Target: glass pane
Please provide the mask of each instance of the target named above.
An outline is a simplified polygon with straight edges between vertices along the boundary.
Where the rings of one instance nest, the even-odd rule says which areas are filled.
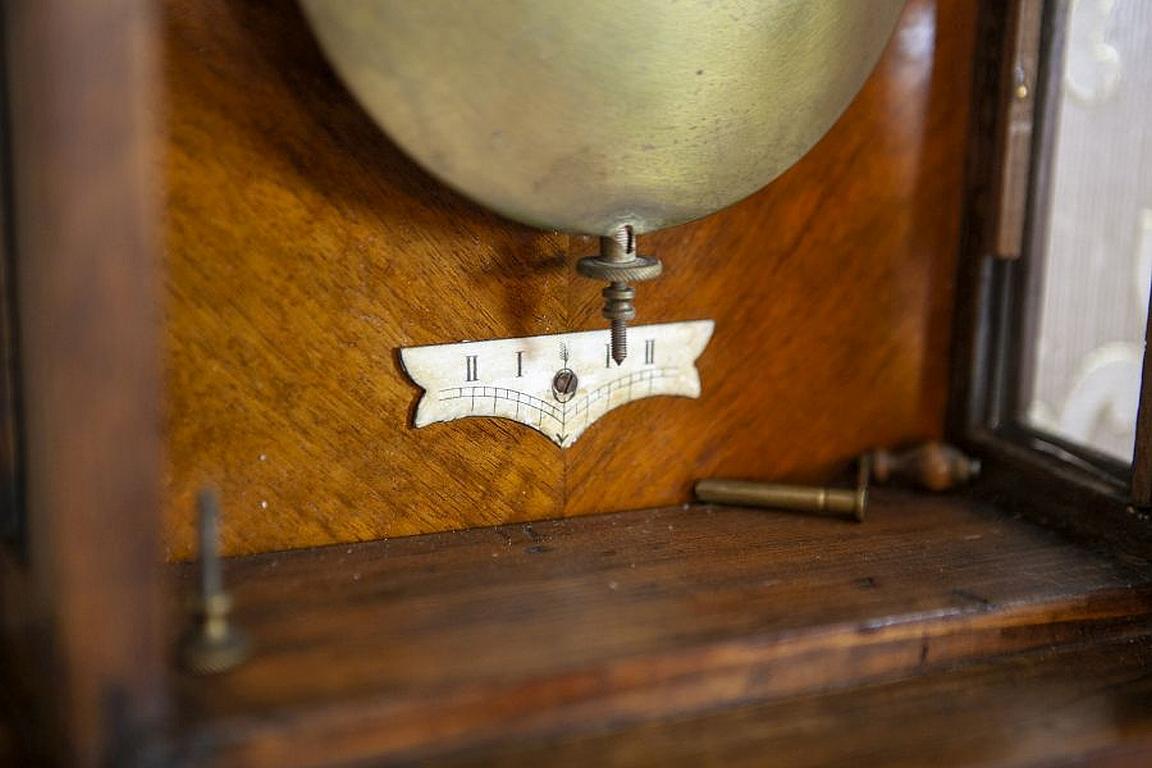
[[[1152,270],[1152,3],[1147,0],[1081,0],[1070,4],[1065,55],[1051,168],[1046,231],[1034,233],[1034,257],[1043,258],[1030,375],[1024,377],[1025,422],[1046,432],[1131,462]]]

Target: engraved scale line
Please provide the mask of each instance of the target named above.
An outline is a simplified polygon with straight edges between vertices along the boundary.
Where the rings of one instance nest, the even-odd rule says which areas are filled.
[[[660,367],[637,371],[604,383],[575,401],[558,406],[519,390],[483,385],[475,385],[467,387],[453,387],[440,390],[440,401],[471,399],[472,403],[471,409],[474,413],[476,399],[492,398],[494,406],[497,400],[505,400],[520,405],[531,407],[557,421],[564,429],[569,416],[578,417],[582,408],[586,418],[594,402],[604,401],[610,404],[612,391],[628,388],[629,392],[627,402],[633,401],[632,386],[637,383],[648,383],[648,395],[653,393],[653,382],[681,369],[673,367]]]

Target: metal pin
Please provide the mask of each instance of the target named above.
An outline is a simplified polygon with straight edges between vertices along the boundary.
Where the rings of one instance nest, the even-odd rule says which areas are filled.
[[[723,479],[704,479],[695,483],[695,492],[698,500],[709,503],[762,507],[798,511],[819,515],[842,517],[849,516],[859,522],[864,520],[868,499],[868,484],[871,471],[871,459],[866,456],[861,458],[858,470],[858,482],[855,490],[808,486],[790,485]]]
[[[180,658],[185,669],[196,674],[215,674],[224,672],[243,662],[249,656],[250,644],[246,634],[230,622],[229,615],[232,605],[231,598],[223,587],[221,563],[219,552],[218,533],[219,506],[214,491],[205,489],[198,496],[198,518],[200,581],[200,595],[194,606],[196,625],[181,639]]]

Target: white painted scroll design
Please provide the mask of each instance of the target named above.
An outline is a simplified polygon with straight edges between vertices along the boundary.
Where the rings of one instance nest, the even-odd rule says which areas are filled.
[[[700,381],[695,362],[710,340],[714,325],[711,319],[631,327],[628,334],[629,355],[620,366],[610,359],[608,330],[505,339],[463,342],[401,349],[401,361],[410,378],[424,390],[417,407],[413,425],[418,428],[462,418],[479,417],[510,419],[541,432],[563,449],[573,444],[585,430],[611,410],[640,399],[656,396],[699,397]]]

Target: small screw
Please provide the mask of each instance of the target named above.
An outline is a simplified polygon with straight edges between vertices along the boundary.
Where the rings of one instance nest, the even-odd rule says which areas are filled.
[[[615,230],[611,237],[600,237],[600,255],[593,257],[585,257],[578,262],[577,269],[581,275],[595,279],[605,280],[610,284],[601,291],[605,301],[602,312],[604,318],[611,322],[611,356],[619,366],[627,356],[627,324],[637,315],[633,303],[635,291],[628,283],[656,278],[662,271],[662,264],[659,260],[639,255],[636,250],[636,237],[632,225],[622,225]]]
[[[238,665],[248,657],[250,646],[247,635],[228,620],[232,602],[223,585],[218,539],[219,508],[215,493],[209,490],[202,490],[198,498],[198,522],[200,574],[200,593],[195,605],[196,624],[182,639],[180,649],[181,662],[187,671],[202,675],[222,673]]]
[[[762,507],[805,512],[812,514],[834,516],[850,516],[858,522],[864,521],[868,500],[868,485],[871,472],[871,458],[865,455],[860,461],[856,490],[808,486],[799,486],[724,479],[704,479],[695,483],[695,492],[698,500],[709,503]]]
[[[563,368],[555,374],[552,385],[553,393],[556,400],[562,403],[569,401],[575,395],[578,385],[578,378],[574,371],[568,368]]]
[[[1028,98],[1030,91],[1027,82],[1027,76],[1025,71],[1022,66],[1017,65],[1014,69],[1013,74],[1015,83],[1014,92],[1015,96],[1019,101]]]

